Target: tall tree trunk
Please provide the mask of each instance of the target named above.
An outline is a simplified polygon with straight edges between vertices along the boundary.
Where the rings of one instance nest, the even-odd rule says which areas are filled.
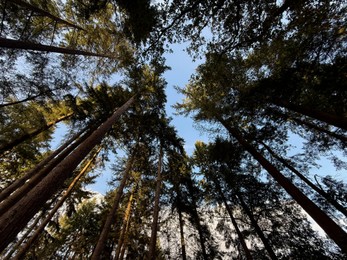
[[[229,133],[235,137],[238,141],[269,173],[287,192],[317,223],[337,245],[341,248],[343,252],[347,253],[347,233],[339,226],[324,212],[314,203],[307,197],[294,185],[275,167],[267,160],[250,144],[244,139],[238,130],[230,126],[221,118],[219,118],[220,123],[227,129]]]
[[[345,130],[347,130],[347,118],[340,116],[321,111],[310,108],[306,106],[296,105],[284,100],[277,100],[273,102],[276,105],[283,107],[301,114],[304,115],[308,116],[335,126]]]
[[[109,213],[108,214],[102,230],[97,243],[92,254],[91,259],[93,260],[97,260],[102,259],[102,254],[104,250],[112,224],[114,223],[114,219],[117,211],[119,207],[120,200],[123,194],[123,190],[125,186],[127,181],[131,175],[131,171],[135,155],[133,153],[128,160],[127,163],[122,179],[117,189],[117,190],[113,203],[112,207]]]
[[[323,190],[318,187],[302,174],[295,168],[288,163],[285,159],[278,155],[268,146],[264,143],[262,142],[258,142],[264,146],[264,147],[271,155],[272,156],[279,161],[286,167],[296,175],[303,181],[311,188],[324,198],[330,203],[339,211],[344,215],[347,217],[347,210],[327,193]]]
[[[283,113],[274,109],[271,109],[271,113],[274,114],[275,114],[282,118],[286,120],[292,120],[298,124],[304,126],[305,126],[318,132],[321,132],[326,134],[330,136],[343,142],[347,143],[347,137],[330,131],[317,125],[307,121],[308,120],[303,120]]]
[[[14,259],[18,260],[23,259],[26,253],[30,248],[36,241],[46,226],[58,210],[63,204],[70,195],[73,190],[75,186],[81,178],[81,177],[85,175],[87,171],[101,150],[101,147],[99,147],[91,159],[89,159],[87,163],[79,173],[70,184],[68,188],[64,193],[63,195],[54,207],[46,217],[40,224],[40,226],[36,229],[34,233],[26,243],[22,246],[20,250],[17,254]]]
[[[106,134],[117,120],[130,106],[134,101],[136,97],[132,97],[109,118],[90,136],[83,142],[70,154],[60,163],[37,185],[23,198],[19,201],[7,212],[0,217],[0,233],[2,236],[0,243],[0,251],[2,251],[16,236],[20,231],[51,196],[57,192],[64,183],[67,178],[69,178],[74,170],[93,148],[100,143]]]
[[[162,163],[163,151],[162,146],[160,146],[160,150],[158,164],[158,168],[156,184],[155,196],[154,203],[153,216],[153,220],[151,230],[151,234],[149,248],[148,259],[155,259],[155,253],[157,237],[158,218],[159,216],[159,204],[160,194],[162,182],[161,172],[162,170]]]
[[[87,126],[77,133],[63,144],[56,150],[53,153],[48,156],[37,165],[31,170],[24,174],[21,178],[17,179],[2,191],[0,193],[0,202],[1,202],[6,198],[14,191],[21,186],[29,179],[32,177],[42,169],[47,164],[64,150],[73,142],[83,134],[88,128],[88,126]]]
[[[114,59],[114,57],[107,55],[94,53],[86,51],[71,49],[62,47],[58,47],[40,44],[26,41],[15,40],[6,38],[0,37],[0,47],[4,48],[17,49],[30,50],[46,52],[51,52],[63,54],[78,55],[87,56],[102,57],[107,58]]]
[[[11,150],[11,149],[25,141],[26,141],[35,137],[41,133],[49,129],[54,126],[58,123],[69,118],[73,115],[73,113],[69,113],[69,114],[58,118],[58,119],[52,122],[50,122],[43,126],[29,133],[27,133],[11,141],[11,142],[0,146],[0,156],[5,152]]]
[[[278,259],[276,255],[273,250],[272,246],[271,246],[269,241],[265,236],[263,232],[256,221],[252,212],[244,201],[242,197],[238,191],[236,191],[236,197],[234,194],[234,198],[240,201],[241,206],[244,211],[250,220],[252,225],[256,232],[258,236],[261,240],[269,256],[272,260],[276,260]]]
[[[123,246],[125,239],[125,237],[130,220],[131,209],[133,200],[134,194],[136,190],[136,186],[134,186],[128,201],[127,207],[124,214],[123,222],[121,232],[118,240],[117,247],[115,254],[114,260],[119,260],[120,252],[121,254],[121,249]]]
[[[84,30],[84,29],[68,21],[62,19],[46,11],[31,4],[27,2],[20,0],[13,0],[9,1],[11,2],[24,7],[30,10],[40,14],[44,16],[48,17],[55,21],[66,25],[80,30]]]
[[[92,128],[86,132],[83,136],[76,140],[70,146],[66,147],[66,143],[56,151],[61,151],[58,153],[52,153],[56,156],[50,156],[37,165],[34,169],[29,171],[26,175],[16,181],[7,188],[1,193],[1,198],[5,198],[0,205],[0,216],[3,214],[18,201],[22,198],[26,196],[29,191],[36,185],[56,166],[60,163],[79,145],[89,136],[91,135],[96,128],[94,125]],[[64,149],[60,148],[64,147]]]
[[[182,258],[183,260],[187,260],[186,252],[186,248],[184,234],[184,223],[181,208],[181,200],[179,196],[178,194],[178,204],[178,205],[177,209],[179,218],[180,234],[180,239],[182,254]]]
[[[224,205],[229,215],[236,232],[239,238],[240,242],[245,254],[246,258],[246,259],[250,260],[253,259],[251,254],[246,244],[245,239],[241,231],[240,230],[231,210],[225,197],[217,180],[214,180],[214,182],[217,188],[218,193],[223,202]]]

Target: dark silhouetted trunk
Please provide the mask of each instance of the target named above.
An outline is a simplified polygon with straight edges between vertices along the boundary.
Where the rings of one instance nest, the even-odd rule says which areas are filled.
[[[287,192],[317,223],[337,245],[341,248],[343,252],[347,253],[347,233],[339,226],[326,214],[314,203],[306,196],[293,184],[275,167],[267,160],[249,143],[244,139],[238,130],[234,128],[229,126],[223,119],[219,118],[220,123],[226,128],[231,135],[238,140],[238,141],[267,171]]]
[[[279,161],[286,167],[296,175],[310,187],[324,198],[339,211],[344,215],[347,217],[347,210],[335,200],[327,193],[323,190],[318,187],[302,174],[295,168],[289,164],[286,160],[278,155],[268,146],[264,143],[260,142],[264,147],[273,157]]]
[[[85,175],[87,171],[101,150],[100,146],[97,151],[96,151],[91,159],[89,159],[87,163],[79,173],[70,184],[66,191],[43,221],[40,224],[28,241],[22,247],[15,257],[14,259],[19,260],[24,258],[25,254],[36,241],[46,226],[51,220],[52,218],[58,210],[63,204],[70,195],[76,185],[81,178],[81,177]]]
[[[68,179],[79,164],[88,154],[94,147],[100,143],[106,134],[117,120],[130,106],[134,101],[136,97],[132,97],[109,118],[70,154],[60,163],[38,184],[23,198],[19,201],[9,210],[0,217],[0,233],[2,237],[0,241],[0,250],[2,251],[16,236],[25,226],[31,218],[35,215],[48,199],[52,197],[62,186],[67,178]]]
[[[52,46],[35,43],[31,42],[16,40],[0,37],[0,47],[13,49],[32,50],[37,51],[50,52],[64,54],[74,55],[91,56],[108,58],[112,59],[114,58],[108,55],[100,54],[85,51],[72,49]]]
[[[284,100],[275,100],[274,104],[288,109],[304,115],[308,116],[335,126],[345,130],[347,130],[347,118],[340,116],[321,111],[316,110],[305,106],[296,105]]]
[[[74,114],[72,113],[69,114],[64,116],[63,116],[52,122],[50,122],[40,128],[29,133],[27,133],[13,140],[9,143],[0,146],[0,156],[5,152],[10,150],[16,146],[22,143],[35,137],[41,133],[49,129],[54,126],[58,123],[69,118]]]
[[[27,2],[20,0],[12,0],[9,2],[11,2],[26,8],[39,14],[50,18],[55,21],[80,30],[84,30],[84,29],[68,21],[62,19],[46,11],[31,4]]]
[[[127,163],[122,179],[117,189],[111,210],[108,214],[102,230],[97,243],[94,249],[93,253],[91,257],[92,260],[97,260],[102,259],[102,254],[105,248],[105,247],[111,227],[114,222],[114,220],[117,210],[118,210],[120,201],[123,194],[123,190],[125,186],[127,181],[131,175],[131,171],[135,155],[133,153],[128,160]]]
[[[178,205],[177,209],[179,218],[180,234],[180,239],[182,254],[182,258],[183,260],[187,260],[186,251],[185,241],[184,234],[184,224],[183,217],[181,209],[181,200],[178,194]]]
[[[162,170],[162,162],[163,152],[162,147],[161,145],[160,150],[158,164],[158,168],[156,184],[155,196],[154,203],[153,216],[153,220],[151,228],[151,234],[149,248],[148,259],[155,259],[155,253],[157,237],[158,218],[159,216],[159,204],[160,194],[162,182],[161,172]]]
[[[276,260],[278,259],[272,248],[269,241],[265,236],[263,232],[256,221],[252,212],[244,201],[242,197],[239,192],[236,192],[236,196],[234,196],[240,203],[242,208],[250,220],[252,225],[258,236],[261,240],[269,256],[272,260]]]

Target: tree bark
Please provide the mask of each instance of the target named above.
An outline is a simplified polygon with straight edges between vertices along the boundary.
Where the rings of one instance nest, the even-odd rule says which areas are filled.
[[[37,185],[23,198],[19,201],[7,212],[0,218],[0,232],[2,236],[0,243],[0,250],[3,250],[16,236],[20,231],[50,197],[63,185],[65,180],[70,177],[72,172],[92,149],[101,142],[106,133],[110,130],[112,126],[117,120],[130,106],[134,101],[136,97],[132,97],[109,118],[90,136],[83,142],[70,154],[60,163]]]
[[[21,0],[10,0],[10,2],[14,3],[35,12],[47,17],[51,18],[53,20],[66,25],[80,30],[84,30],[84,29],[68,21],[62,19],[46,11],[31,4],[23,1]]]
[[[148,259],[155,259],[155,253],[157,237],[157,232],[159,213],[159,204],[160,194],[162,182],[161,172],[162,170],[162,164],[163,150],[161,145],[160,150],[158,164],[158,168],[156,184],[153,215],[153,220],[151,228],[151,234],[149,248]]]
[[[35,137],[41,133],[49,129],[54,126],[58,123],[69,118],[73,115],[73,113],[69,113],[69,114],[58,118],[58,119],[52,122],[50,122],[40,128],[33,131],[29,133],[27,133],[11,141],[11,142],[0,146],[0,156],[6,152],[12,149],[16,146],[20,144],[25,141],[29,140]]]
[[[58,47],[40,44],[26,41],[15,40],[6,38],[0,37],[0,47],[4,48],[17,49],[29,50],[40,51],[44,52],[44,51],[63,54],[78,55],[87,56],[102,57],[107,58],[114,59],[112,56],[101,54],[94,53],[86,51],[71,49],[62,47]]]
[[[187,260],[186,251],[185,241],[184,234],[184,223],[181,208],[180,209],[181,202],[179,196],[178,198],[178,205],[177,209],[179,218],[180,234],[180,239],[182,254],[182,258],[183,260]]]
[[[63,195],[54,207],[46,217],[40,224],[28,241],[24,244],[16,255],[14,259],[17,260],[23,259],[26,253],[35,242],[42,232],[46,226],[50,221],[55,214],[65,201],[70,195],[77,183],[81,178],[81,177],[85,175],[90,166],[94,161],[97,156],[101,150],[101,147],[99,147],[91,159],[89,159],[87,163],[80,172],[74,179],[70,184],[68,188],[64,193]]]
[[[130,175],[134,159],[134,154],[132,154],[127,163],[126,168],[124,172],[123,177],[120,183],[116,193],[112,207],[109,213],[108,214],[102,230],[95,248],[94,249],[91,258],[93,260],[97,260],[102,259],[102,254],[105,247],[106,242],[117,211],[119,206],[120,200],[123,194],[123,190]]]
[[[223,119],[219,118],[220,123],[226,128],[231,135],[235,137],[238,141],[268,172],[287,192],[317,223],[327,234],[341,249],[343,252],[347,253],[347,233],[339,226],[326,214],[314,203],[307,197],[294,185],[275,167],[267,160],[250,144],[242,137],[238,130],[228,125]]]
[[[278,259],[272,248],[269,241],[265,236],[263,232],[256,221],[252,212],[244,201],[242,197],[239,192],[236,192],[236,196],[233,197],[240,201],[241,206],[249,218],[254,229],[261,240],[269,256],[272,260],[276,260]]]
[[[272,156],[279,161],[286,167],[296,175],[303,181],[311,188],[324,198],[339,211],[344,215],[347,217],[347,210],[340,204],[335,200],[328,195],[325,191],[319,188],[295,168],[288,163],[285,159],[278,155],[268,146],[264,143],[260,142],[264,147],[271,155]]]
[[[218,192],[219,195],[222,200],[225,207],[229,215],[236,232],[239,238],[240,242],[245,254],[246,258],[246,259],[251,260],[253,259],[251,254],[246,244],[245,239],[241,231],[240,230],[231,210],[223,193],[219,184],[215,179],[214,182],[217,188]]]
[[[128,202],[127,207],[124,214],[122,229],[118,240],[117,247],[115,254],[114,260],[119,260],[120,252],[121,254],[121,249],[123,245],[125,240],[125,236],[128,228],[130,217],[132,204],[134,196],[134,193],[136,189],[136,187],[134,187],[129,198]]]
[[[347,130],[347,118],[344,117],[317,110],[305,106],[297,105],[296,105],[284,100],[277,100],[273,102],[273,103],[278,106],[283,107],[296,112],[327,123],[331,125],[333,125],[342,129]]]

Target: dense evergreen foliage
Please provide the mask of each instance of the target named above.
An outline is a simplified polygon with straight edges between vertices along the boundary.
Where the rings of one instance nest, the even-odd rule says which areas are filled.
[[[82,1],[2,0],[0,7],[0,259],[275,259],[347,259],[347,184],[331,176],[314,174],[311,168],[320,163],[320,156],[329,157],[337,169],[347,170],[342,157],[346,155],[347,135],[347,5],[343,0],[255,1],[192,0],[174,1],[124,0]],[[165,110],[167,83],[163,75],[169,68],[165,62],[164,54],[170,51],[170,44],[188,42],[188,52],[194,60],[200,57],[202,61],[186,85],[177,88],[185,99],[175,105],[178,114],[190,116],[210,137],[208,144],[197,140],[193,154],[188,155],[184,148],[184,141],[178,134]],[[88,189],[88,185],[94,183],[100,174],[110,176],[109,191],[103,197]],[[290,146],[293,138],[300,140],[303,148],[294,154]],[[314,221],[322,229],[318,232],[313,229]]]

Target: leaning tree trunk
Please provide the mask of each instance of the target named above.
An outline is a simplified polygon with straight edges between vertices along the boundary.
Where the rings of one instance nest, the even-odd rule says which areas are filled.
[[[68,21],[62,19],[50,13],[27,2],[20,0],[12,0],[9,2],[11,2],[24,7],[30,10],[40,14],[44,16],[48,17],[55,21],[66,25],[80,30],[84,30],[84,29]]]
[[[60,163],[79,145],[89,136],[91,135],[96,128],[94,125],[91,129],[86,132],[83,136],[76,140],[70,146],[66,147],[70,140],[57,150],[54,154],[45,159],[40,163],[32,170],[31,170],[21,178],[17,180],[7,188],[0,194],[1,198],[5,198],[0,205],[0,216],[3,214],[18,201],[27,195],[28,192],[32,189],[55,167]],[[60,151],[59,153],[55,153],[58,151]]]
[[[73,115],[73,113],[69,113],[68,115],[63,116],[52,122],[50,122],[40,128],[33,131],[29,133],[27,133],[13,140],[9,143],[0,146],[0,156],[7,151],[11,150],[11,149],[20,144],[35,137],[41,133],[49,129],[54,126],[58,123],[69,118]]]
[[[244,211],[250,220],[252,225],[258,236],[261,240],[269,256],[272,260],[276,260],[278,259],[276,255],[273,250],[272,246],[271,246],[269,241],[265,236],[263,232],[259,226],[252,212],[244,201],[242,197],[239,192],[236,192],[236,197],[234,194],[234,199],[240,201],[241,206]]]
[[[46,217],[40,224],[38,228],[36,229],[34,233],[26,243],[26,244],[22,246],[18,253],[16,255],[14,259],[18,260],[23,259],[26,253],[30,248],[36,241],[46,226],[51,220],[52,218],[58,210],[63,204],[70,195],[76,185],[81,178],[81,177],[85,175],[87,171],[101,150],[100,146],[97,151],[96,151],[91,159],[89,159],[87,163],[80,172],[74,179],[70,184],[68,188],[64,193],[57,203]]]
[[[64,183],[71,175],[74,170],[93,148],[100,143],[106,134],[117,120],[130,106],[134,101],[136,97],[132,97],[108,119],[90,136],[60,163],[38,184],[23,198],[19,201],[7,212],[0,217],[0,233],[2,237],[0,244],[0,251],[2,251],[16,236],[25,226],[28,222],[50,197],[57,192]]]
[[[341,249],[343,252],[347,253],[347,233],[338,225],[324,212],[314,203],[306,196],[293,184],[273,165],[266,159],[249,143],[244,139],[238,130],[228,125],[222,118],[218,118],[219,122],[226,128],[231,135],[235,137],[238,141],[268,172],[287,192],[317,223],[327,234]]]
[[[279,161],[286,167],[296,175],[303,181],[311,188],[324,198],[339,211],[344,215],[347,217],[347,210],[327,193],[323,190],[318,187],[302,174],[295,168],[288,163],[285,159],[278,155],[268,146],[264,143],[260,142],[264,147],[271,155],[272,156]]]
[[[345,117],[336,115],[321,111],[313,109],[309,107],[300,105],[296,105],[284,100],[275,100],[274,104],[278,106],[283,107],[296,112],[313,118],[327,123],[331,125],[333,125],[342,129],[347,130],[347,118]]]
[[[135,191],[136,191],[136,186],[134,186],[132,191],[130,195],[126,209],[124,214],[122,228],[119,237],[115,254],[114,260],[118,260],[121,252],[121,247],[122,249],[125,239],[125,237],[130,220],[131,209]]]
[[[127,163],[122,179],[117,189],[116,195],[115,196],[112,207],[109,213],[108,214],[102,230],[97,243],[92,254],[91,259],[94,260],[98,260],[102,258],[102,254],[104,250],[112,224],[114,223],[114,219],[117,211],[118,210],[120,201],[123,194],[123,190],[129,177],[130,177],[135,155],[133,153],[128,160]]]
[[[158,168],[156,184],[153,215],[153,220],[151,228],[151,234],[149,248],[148,259],[155,259],[155,253],[157,237],[158,220],[159,214],[159,204],[160,194],[162,182],[161,172],[162,170],[162,164],[163,150],[161,145],[160,150],[158,164]]]
[[[237,223],[234,217],[231,209],[227,202],[227,201],[224,195],[218,182],[219,181],[214,180],[214,182],[217,188],[218,192],[219,195],[222,200],[229,215],[236,232],[239,238],[240,242],[245,254],[246,258],[246,259],[250,260],[253,259],[249,249],[248,248],[246,244],[245,239],[242,233],[239,228]]]
[[[15,40],[6,38],[0,37],[0,47],[5,48],[15,49],[30,50],[46,52],[50,52],[64,54],[77,55],[88,56],[101,57],[113,59],[114,57],[107,55],[94,53],[86,51],[79,50],[66,48],[62,47],[58,47],[40,44],[26,41]]]

